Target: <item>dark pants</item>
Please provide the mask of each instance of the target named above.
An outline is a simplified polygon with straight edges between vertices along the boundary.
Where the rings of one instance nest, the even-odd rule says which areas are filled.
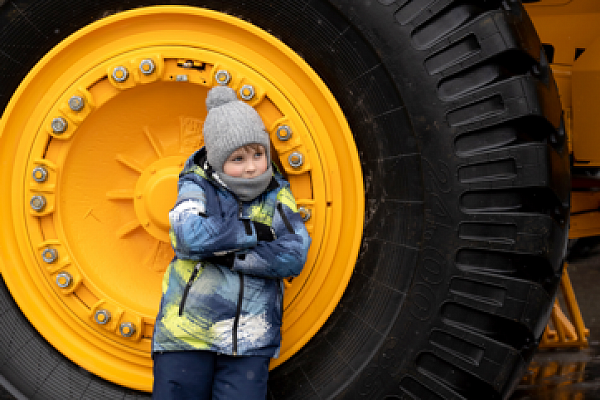
[[[251,400],[265,400],[267,391],[268,369],[270,358],[257,356],[235,357],[204,351],[187,351],[183,352],[166,352],[154,354],[154,372],[153,399],[158,400],[234,400],[238,399]]]

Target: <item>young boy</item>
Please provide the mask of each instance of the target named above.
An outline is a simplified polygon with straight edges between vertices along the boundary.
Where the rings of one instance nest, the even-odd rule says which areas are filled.
[[[269,359],[278,356],[281,338],[283,289],[282,278],[299,275],[305,262],[310,240],[287,182],[271,165],[269,136],[260,117],[252,107],[237,99],[235,92],[228,87],[218,86],[209,91],[206,101],[208,112],[203,129],[205,146],[189,158],[179,178],[177,202],[169,215],[171,226],[170,237],[176,255],[164,275],[160,309],[157,317],[153,339],[154,379],[153,398],[158,400],[171,399],[227,399],[264,400],[266,396]]]

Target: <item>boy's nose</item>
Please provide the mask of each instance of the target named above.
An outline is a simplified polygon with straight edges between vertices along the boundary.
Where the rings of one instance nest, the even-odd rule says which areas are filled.
[[[257,168],[255,163],[251,161],[247,164],[246,170],[249,172],[254,172],[256,169]]]

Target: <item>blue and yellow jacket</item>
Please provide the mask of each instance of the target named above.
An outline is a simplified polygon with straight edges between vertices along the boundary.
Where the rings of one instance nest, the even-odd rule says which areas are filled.
[[[153,352],[197,350],[207,350],[229,355],[256,355],[278,357],[281,335],[283,291],[282,278],[299,275],[305,263],[310,241],[288,183],[279,172],[275,172],[272,180],[266,191],[251,202],[241,202],[221,184],[206,162],[206,153],[204,147],[189,158],[179,178],[177,202],[169,214],[171,227],[170,235],[175,257],[168,267],[163,278],[161,302],[153,337]],[[261,223],[271,227],[276,238],[271,241],[258,241],[255,223]]]

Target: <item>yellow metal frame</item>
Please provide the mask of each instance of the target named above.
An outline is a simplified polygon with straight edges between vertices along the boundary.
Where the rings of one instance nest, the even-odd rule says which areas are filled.
[[[600,192],[596,191],[573,191],[571,195],[571,209],[570,224],[569,239],[575,239],[600,235]]]
[[[175,199],[177,175],[185,158],[202,144],[201,131],[206,93],[213,85],[226,84],[240,92],[261,115],[271,135],[274,158],[289,179],[313,242],[303,274],[286,283],[282,352],[272,368],[296,353],[319,329],[337,305],[352,274],[361,241],[364,210],[364,192],[358,155],[349,127],[333,95],[310,67],[288,47],[266,32],[237,18],[206,10],[188,7],[153,7],[124,12],[93,23],[60,43],[37,64],[14,94],[0,123],[0,158],[14,167],[0,170],[1,262],[3,277],[16,302],[37,330],[57,349],[83,368],[118,384],[140,390],[151,390],[150,341],[159,300],[161,275],[172,255],[167,234],[167,213]],[[290,163],[290,157],[303,158],[300,166]]]
[[[597,150],[600,145],[600,137],[597,133],[600,115],[597,111],[597,94],[600,88],[600,3],[595,0],[575,0],[564,2],[557,0],[543,0],[536,3],[528,4],[527,8],[542,42],[550,46],[554,49],[552,68],[559,90],[560,95],[575,166],[600,166],[600,154]]]

